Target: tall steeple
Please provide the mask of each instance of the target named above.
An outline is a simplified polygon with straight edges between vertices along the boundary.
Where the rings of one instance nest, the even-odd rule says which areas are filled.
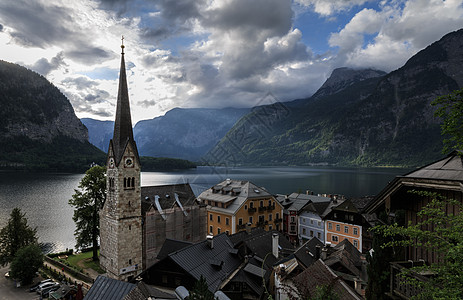
[[[117,166],[120,163],[124,150],[129,142],[133,144],[137,159],[138,159],[138,153],[134,139],[131,118],[130,107],[126,74],[124,54],[124,49],[125,47],[123,43],[124,37],[122,37],[122,42],[121,47],[122,51],[121,56],[121,62],[118,92],[116,114],[114,129],[113,142],[115,160]]]
[[[106,183],[107,187],[106,200],[100,212],[100,264],[106,271],[109,277],[121,280],[129,280],[137,275],[142,269],[143,259],[141,193],[140,176],[141,168],[136,145],[133,136],[124,58],[124,46],[122,42],[122,53],[118,95],[113,139],[109,143],[106,174]]]

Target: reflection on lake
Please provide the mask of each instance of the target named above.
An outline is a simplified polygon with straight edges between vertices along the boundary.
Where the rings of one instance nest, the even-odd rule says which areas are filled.
[[[247,180],[264,187],[272,193],[287,194],[294,192],[303,192],[310,190],[316,193],[326,193],[343,194],[351,197],[376,194],[391,180],[397,175],[401,175],[409,171],[402,169],[364,169],[321,167],[244,167],[236,168],[214,167],[198,167],[197,169],[185,170],[174,172],[141,172],[142,186],[184,183],[190,183],[196,195],[226,178]],[[40,242],[48,244],[51,251],[55,252],[75,247],[74,234],[75,227],[72,217],[73,213],[72,207],[67,204],[84,174],[49,174],[14,172],[0,172],[0,227],[5,226],[13,207],[19,207],[26,216],[31,227],[36,227]]]

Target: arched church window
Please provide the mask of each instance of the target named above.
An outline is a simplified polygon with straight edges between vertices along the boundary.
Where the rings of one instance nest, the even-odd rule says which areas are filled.
[[[132,177],[131,182],[131,186],[134,187],[135,187],[135,179],[136,178]]]

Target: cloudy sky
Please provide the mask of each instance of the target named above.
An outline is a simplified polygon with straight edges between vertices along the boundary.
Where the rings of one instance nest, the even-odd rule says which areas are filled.
[[[407,1],[327,0],[51,0],[0,0],[0,59],[23,65],[43,75],[62,91],[70,100],[78,117],[90,117],[103,120],[114,118],[120,55],[121,35],[124,39],[133,123],[158,116],[175,107],[248,107],[265,102],[269,93],[281,102],[311,96],[336,67],[373,68],[389,72],[401,66],[414,54],[447,33],[463,27],[463,0],[411,0]]]

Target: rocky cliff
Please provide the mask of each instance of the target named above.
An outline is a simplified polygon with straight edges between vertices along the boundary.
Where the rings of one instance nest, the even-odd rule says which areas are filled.
[[[7,168],[12,167],[44,169],[50,168],[56,170],[84,169],[93,161],[102,159],[101,152],[88,143],[88,136],[87,129],[76,116],[68,99],[54,86],[42,76],[16,64],[0,61],[0,104],[2,109],[0,113],[0,137],[2,141],[0,148],[0,167]]]

